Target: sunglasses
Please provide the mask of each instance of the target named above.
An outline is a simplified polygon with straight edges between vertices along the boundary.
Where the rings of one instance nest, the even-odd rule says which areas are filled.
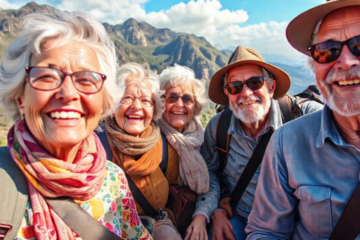
[[[354,56],[359,57],[360,57],[360,35],[354,37],[342,42],[338,41],[334,41],[332,40],[312,45],[312,46],[308,48],[308,51],[310,51],[312,57],[316,62],[321,63],[329,63],[335,61],[340,55],[342,51],[344,45],[347,45],[350,51]]]
[[[252,77],[248,79],[245,81],[237,81],[226,84],[224,87],[230,93],[228,94],[234,95],[239,93],[242,91],[244,84],[250,89],[253,90],[259,90],[264,84],[264,83],[267,79],[266,77],[262,76],[258,76],[256,77]]]
[[[196,98],[194,95],[186,94],[185,94],[181,96],[175,93],[168,93],[166,94],[165,94],[161,97],[165,98],[165,102],[171,104],[173,104],[177,102],[179,98],[181,98],[184,105],[190,105],[194,103]]]

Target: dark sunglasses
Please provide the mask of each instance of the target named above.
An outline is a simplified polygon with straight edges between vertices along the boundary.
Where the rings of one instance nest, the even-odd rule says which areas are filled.
[[[175,93],[168,93],[166,94],[165,94],[161,97],[165,98],[165,102],[171,104],[173,104],[177,102],[179,98],[181,98],[184,105],[190,105],[194,103],[196,98],[194,95],[186,94],[185,94],[181,96]]]
[[[342,42],[338,41],[334,41],[332,40],[312,45],[312,46],[308,48],[308,51],[310,51],[312,57],[316,62],[321,63],[329,63],[335,61],[340,55],[342,51],[344,45],[347,45],[350,51],[354,56],[359,57],[360,57],[360,35],[354,37]]]
[[[226,84],[224,87],[230,93],[228,94],[234,95],[240,93],[242,90],[245,83],[247,87],[252,90],[258,90],[264,85],[264,81],[268,80],[267,79],[266,77],[262,76],[255,76],[257,77],[252,77],[248,79],[245,81],[237,81]]]

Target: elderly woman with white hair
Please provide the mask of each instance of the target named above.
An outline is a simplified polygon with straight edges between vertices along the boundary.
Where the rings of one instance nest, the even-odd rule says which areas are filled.
[[[178,179],[178,163],[170,159],[169,160],[165,169],[160,166],[162,162],[164,146],[167,140],[162,138],[159,126],[156,121],[161,116],[162,108],[162,104],[159,93],[159,78],[156,72],[151,71],[147,65],[143,66],[136,63],[128,63],[121,66],[119,70],[119,86],[125,83],[126,89],[113,116],[106,118],[105,123],[102,127],[105,131],[104,132],[98,131],[98,134],[107,152],[108,157],[125,171],[136,203],[137,210],[143,221],[147,223],[145,226],[149,229],[152,235],[155,240],[172,239],[182,239],[170,220],[162,212],[167,202],[169,194],[169,184],[176,184]]]
[[[112,112],[123,90],[115,84],[117,60],[113,43],[102,25],[87,14],[53,10],[48,13],[35,14],[26,16],[22,22],[19,34],[7,49],[3,55],[0,67],[0,97],[1,103],[11,115],[15,123],[8,133],[8,146],[0,148],[0,189],[6,188],[6,194],[1,190],[0,212],[0,234],[5,235],[5,239],[121,239],[147,239],[151,238],[139,219],[123,170],[106,159],[105,151],[97,136],[93,132],[101,118]],[[15,205],[15,211],[11,213],[11,205]]]
[[[205,96],[206,92],[205,86],[205,82],[195,78],[195,74],[191,69],[176,64],[175,66],[166,68],[160,75],[160,88],[166,92],[163,94],[165,108],[162,117],[158,122],[162,132],[165,134],[170,146],[169,151],[174,153],[170,155],[179,162],[179,167],[180,179],[185,185],[198,194],[202,194],[207,192],[209,188],[209,176],[206,164],[200,153],[200,147],[204,139],[204,131],[199,119],[199,115],[209,102]],[[195,239],[198,236],[206,234],[206,229],[202,232],[198,232],[193,223],[187,230],[187,239],[191,236]]]

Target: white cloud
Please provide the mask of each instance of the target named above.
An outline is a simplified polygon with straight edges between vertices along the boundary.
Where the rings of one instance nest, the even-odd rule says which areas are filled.
[[[241,26],[248,20],[249,16],[247,12],[242,10],[231,11],[227,9],[223,9],[219,0],[192,0],[187,3],[181,3],[174,5],[169,9],[155,12],[146,13],[143,4],[150,0],[84,0],[80,1],[72,0],[59,0],[59,4],[55,6],[60,9],[73,10],[81,10],[86,11],[102,22],[107,22],[111,24],[117,24],[121,23],[129,18],[134,18],[140,21],[144,21],[158,28],[169,28],[175,31],[191,33],[196,35],[205,37],[212,45],[219,44],[223,46],[233,46],[242,45],[247,47],[251,47],[262,53],[283,55],[289,58],[296,59],[300,58],[301,54],[295,51],[288,43],[285,36],[285,30],[288,22],[276,22],[262,23],[245,26]],[[3,8],[17,8],[23,5],[19,3],[15,4],[11,4],[6,0],[0,0],[0,6]],[[38,0],[37,3],[44,3],[50,0]]]

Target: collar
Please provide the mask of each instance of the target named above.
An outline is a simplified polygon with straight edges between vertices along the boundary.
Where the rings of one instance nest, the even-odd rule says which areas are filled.
[[[271,129],[274,131],[280,127],[282,126],[282,121],[280,109],[277,101],[273,99],[271,99],[271,103],[269,115],[269,118],[266,125],[264,129],[259,135],[262,135],[266,133]],[[233,134],[233,133],[242,137],[252,139],[245,135],[245,134],[240,124],[240,120],[236,118],[236,117],[233,113],[232,115],[230,125],[228,132],[228,134]]]
[[[328,106],[329,105],[325,105],[322,111],[321,117],[321,121],[320,130],[316,140],[316,147],[320,148],[321,147],[325,144],[325,140],[327,139],[331,140],[334,144],[341,146],[343,146],[355,148],[355,147],[351,145],[346,143],[342,138],[340,134],[337,129],[333,120],[332,111]]]

